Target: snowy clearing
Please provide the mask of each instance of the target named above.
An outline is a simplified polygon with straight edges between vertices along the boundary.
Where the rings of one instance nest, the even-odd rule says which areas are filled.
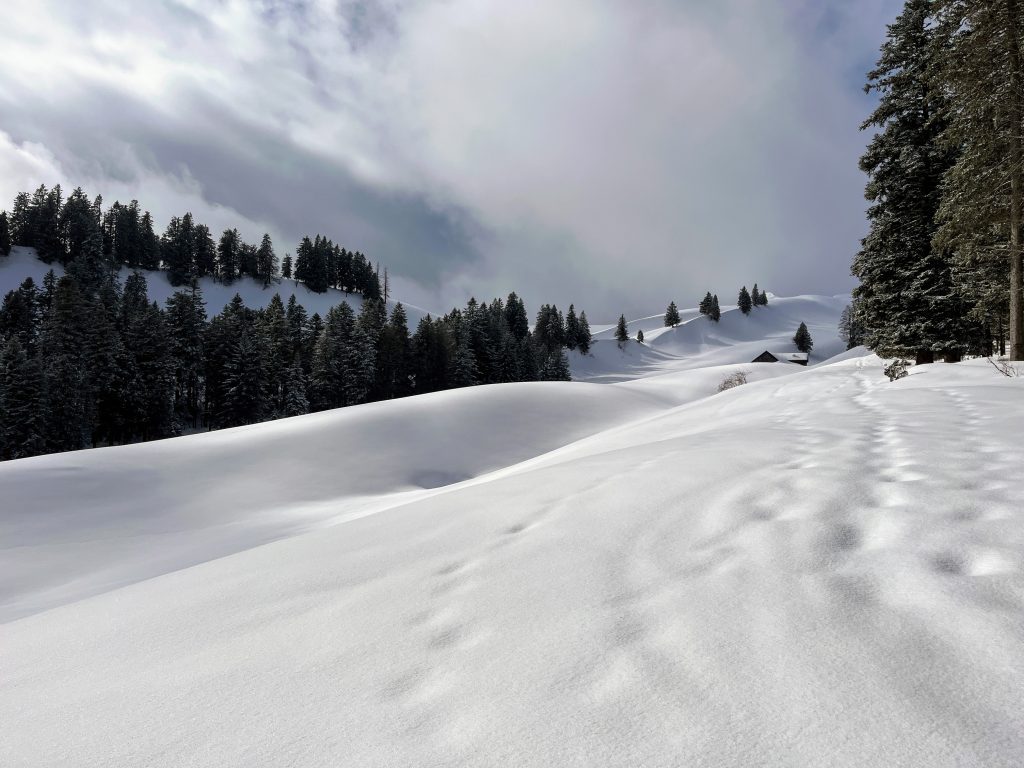
[[[574,370],[614,384],[519,384],[468,389],[135,446],[56,455],[0,464],[0,656],[1,765],[152,765],[883,766],[1019,766],[1024,764],[1024,582],[1023,381],[1001,376],[985,361],[922,367],[892,384],[881,373],[882,361],[859,350],[817,367],[745,363],[764,348],[785,350],[796,321],[806,321],[816,342],[812,363],[843,351],[826,325],[843,307],[838,298],[779,299],[746,319],[728,310],[711,330],[698,318],[655,336],[643,350],[600,340]],[[716,395],[718,383],[735,370],[748,371],[751,383]]]

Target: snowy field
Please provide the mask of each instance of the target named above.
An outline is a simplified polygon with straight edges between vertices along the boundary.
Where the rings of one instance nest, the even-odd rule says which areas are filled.
[[[601,334],[590,357],[572,359],[576,383],[502,385],[461,390],[141,445],[0,463],[0,766],[835,766],[1020,767],[1024,754],[1024,380],[1002,377],[985,361],[925,366],[895,384],[882,376],[882,361],[861,351],[844,354],[834,331],[844,300],[819,297],[774,298],[748,317],[726,309],[718,326],[700,317],[664,332],[642,324],[649,343],[619,346]],[[811,367],[747,362],[762,351],[791,351],[791,334],[802,319],[816,341]],[[752,383],[718,394],[718,383],[743,369]]]

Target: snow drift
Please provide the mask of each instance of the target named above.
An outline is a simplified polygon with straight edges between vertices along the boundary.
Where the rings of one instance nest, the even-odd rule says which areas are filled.
[[[897,383],[887,382],[879,359],[862,354],[815,368],[725,360],[729,348],[686,324],[649,347],[667,360],[641,377],[613,342],[605,371],[619,354],[621,384],[522,384],[462,390],[151,444],[37,458],[0,465],[0,571],[6,622],[0,624],[1,764],[6,765],[213,765],[1018,766],[1024,764],[1024,547],[1021,380],[1004,378],[983,361],[921,368]],[[718,395],[715,384],[741,368],[757,380]],[[721,330],[756,349],[772,337],[745,339],[740,319]],[[704,349],[704,365],[688,369],[683,344]],[[819,340],[808,306],[799,306],[799,313]]]

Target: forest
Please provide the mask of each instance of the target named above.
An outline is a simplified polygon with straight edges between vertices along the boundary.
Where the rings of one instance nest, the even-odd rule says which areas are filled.
[[[861,128],[876,130],[859,165],[867,175],[869,231],[851,267],[859,281],[850,315],[845,319],[865,345],[886,357],[906,356],[920,364],[940,358],[953,362],[965,355],[1003,354],[1015,361],[1024,359],[1021,232],[1024,195],[1024,83],[1022,76],[1022,25],[1018,0],[907,0],[899,17],[890,26],[876,66],[868,75],[866,91],[877,96],[876,106]]]
[[[279,262],[269,234],[257,246],[244,243],[235,229],[225,230],[215,244],[209,229],[187,214],[172,219],[161,237],[154,233],[152,216],[134,201],[103,208],[101,197],[91,200],[78,188],[64,200],[59,186],[16,196],[11,215],[0,213],[0,258],[10,253],[12,243],[35,248],[40,259],[63,267],[62,277],[51,270],[39,286],[30,278],[4,296],[0,316],[0,459],[13,459],[54,452],[156,439],[204,429],[218,429],[362,403],[485,383],[570,379],[566,350],[588,351],[592,339],[585,312],[543,305],[531,329],[525,304],[514,292],[485,304],[472,300],[440,317],[425,316],[411,332],[403,304],[387,305],[386,282],[361,252],[350,252],[319,235],[301,239],[294,259],[288,254]],[[335,288],[362,296],[358,313],[343,300],[325,314],[309,314],[292,294],[286,304],[276,293],[265,308],[249,309],[239,294],[215,316],[209,318],[199,280],[206,276],[227,285],[245,275],[257,279],[268,291],[283,276],[293,276],[318,293]],[[162,307],[148,299],[146,270],[163,269],[169,281],[179,288]],[[122,286],[119,276],[122,265],[132,268]]]

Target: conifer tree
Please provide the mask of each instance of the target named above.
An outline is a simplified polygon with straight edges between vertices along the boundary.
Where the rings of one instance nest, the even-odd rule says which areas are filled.
[[[198,427],[202,411],[202,379],[205,362],[204,338],[206,326],[205,307],[200,290],[195,289],[190,291],[177,291],[166,301],[170,352],[175,390],[175,411],[182,424]]]
[[[637,339],[638,343],[643,344],[644,342],[644,336],[643,331],[642,329],[638,329],[637,334]]]
[[[801,322],[793,338],[793,342],[799,351],[805,353],[810,353],[813,347],[813,341],[805,323]]]
[[[85,352],[84,332],[87,322],[84,300],[75,281],[66,275],[57,281],[48,315],[45,322],[40,342],[44,380],[43,390],[46,396],[44,408],[46,450],[55,452],[81,449],[88,445],[91,434],[91,396]]]
[[[919,363],[931,362],[935,351],[955,352],[963,343],[965,307],[954,289],[949,258],[934,246],[942,178],[955,161],[955,151],[941,142],[947,111],[944,89],[933,80],[936,29],[931,18],[931,0],[907,0],[900,16],[890,25],[876,68],[869,73],[866,89],[879,94],[878,106],[861,127],[878,129],[859,165],[869,177],[864,196],[871,202],[868,211],[870,230],[854,260],[851,271],[861,280],[853,294],[859,299],[866,344],[883,355],[914,355]]]
[[[1023,23],[1020,0],[939,0],[932,5],[938,22],[927,27],[936,39],[929,68],[935,73],[933,88],[948,97],[948,107],[937,127],[944,127],[943,145],[956,159],[946,173],[938,216],[941,225],[935,243],[954,252],[954,280],[978,302],[973,316],[991,323],[994,316],[1008,315],[1009,355],[1012,360],[1024,360],[1024,267],[1022,261],[1024,214],[1024,65],[1022,50]],[[1002,295],[994,287],[1002,282]]]
[[[12,337],[0,351],[0,459],[15,459],[38,455],[45,451],[42,396],[43,392],[43,378],[38,358],[30,358],[16,337]]]
[[[225,395],[222,406],[221,421],[228,426],[249,424],[261,421],[267,409],[266,382],[263,359],[259,345],[247,328],[243,328],[224,369],[224,387]]]
[[[581,311],[579,318],[579,331],[576,344],[577,349],[584,355],[589,354],[590,349],[592,342],[592,335],[585,311]]]
[[[624,343],[629,340],[630,336],[629,337],[628,327],[624,315],[620,315],[616,328],[615,337],[620,347]]]
[[[0,256],[7,256],[11,251],[12,247],[10,227],[8,216],[6,211],[0,211]]]
[[[747,289],[744,285],[738,294],[737,305],[741,312],[745,315],[749,315],[752,307],[752,299]]]
[[[309,403],[307,395],[306,379],[300,359],[296,357],[287,371],[284,383],[284,397],[282,409],[282,415],[288,417],[302,415],[309,412]]]
[[[290,253],[286,253],[282,261],[282,277],[286,279],[292,279],[292,257]]]
[[[752,290],[750,295],[752,307],[760,306],[761,297],[759,288],[755,282]]]
[[[540,379],[544,381],[571,381],[571,373],[568,358],[563,350],[557,349],[547,355],[543,366],[540,373]]]
[[[571,303],[565,318],[565,345],[567,349],[574,350],[579,346],[580,326],[578,318],[575,312],[574,305]]]
[[[255,277],[262,282],[264,287],[269,286],[272,281],[276,278],[278,269],[277,258],[275,254],[270,236],[265,233],[262,238],[261,243],[256,254],[256,268]]]
[[[679,312],[674,301],[671,301],[667,308],[664,320],[664,325],[667,327],[674,327],[678,325],[681,320]]]
[[[719,322],[721,316],[721,312],[717,293],[712,298],[712,299],[709,311],[709,316],[712,321]]]
[[[767,291],[761,290],[758,297],[758,301],[755,302],[755,306],[768,306],[768,300]]]
[[[703,315],[711,315],[712,311],[712,295],[709,290],[699,304],[699,312]]]
[[[230,285],[240,275],[240,255],[241,239],[237,229],[225,229],[222,234],[217,247],[218,271],[220,281]]]

